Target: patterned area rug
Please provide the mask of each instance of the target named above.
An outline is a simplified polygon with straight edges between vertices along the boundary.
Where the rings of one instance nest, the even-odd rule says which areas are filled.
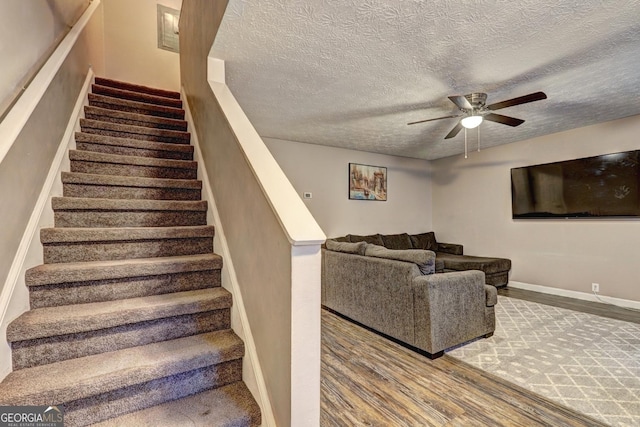
[[[480,339],[448,351],[449,355],[519,385],[565,406],[598,419],[613,426],[640,426],[640,324],[625,322],[507,297],[500,296],[496,312],[497,327],[494,336],[488,339]]]

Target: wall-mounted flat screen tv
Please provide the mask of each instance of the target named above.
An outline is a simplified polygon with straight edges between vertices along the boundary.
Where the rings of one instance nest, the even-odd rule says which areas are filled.
[[[640,166],[640,150],[636,150],[552,163],[536,165],[511,169],[512,207],[513,218],[591,218],[614,217],[640,217]]]

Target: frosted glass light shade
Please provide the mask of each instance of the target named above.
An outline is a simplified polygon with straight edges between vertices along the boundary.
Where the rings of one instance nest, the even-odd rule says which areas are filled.
[[[473,116],[469,116],[462,119],[461,122],[462,126],[468,129],[472,129],[475,128],[481,124],[483,120],[482,116],[475,115]]]

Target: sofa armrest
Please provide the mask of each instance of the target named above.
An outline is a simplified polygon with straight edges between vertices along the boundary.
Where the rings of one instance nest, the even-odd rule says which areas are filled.
[[[485,278],[483,271],[471,270],[415,277],[413,280],[415,329],[414,333],[415,345],[433,354],[485,334],[485,316],[486,298],[484,282]]]
[[[463,255],[463,245],[450,243],[442,243],[438,242],[438,251],[439,251],[447,253],[454,255]]]

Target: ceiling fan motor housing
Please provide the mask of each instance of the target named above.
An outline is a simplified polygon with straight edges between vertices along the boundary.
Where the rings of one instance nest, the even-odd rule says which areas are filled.
[[[472,94],[465,95],[465,97],[473,107],[473,109],[478,109],[486,105],[487,94],[485,93],[470,93]]]

